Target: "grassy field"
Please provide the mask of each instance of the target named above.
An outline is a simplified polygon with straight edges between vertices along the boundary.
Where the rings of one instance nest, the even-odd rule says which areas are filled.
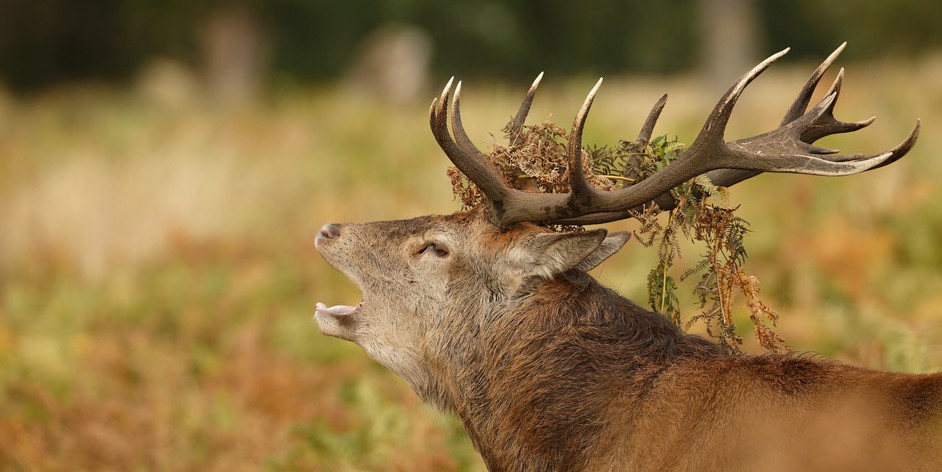
[[[483,470],[457,421],[422,405],[407,386],[351,344],[322,336],[311,319],[315,302],[356,303],[358,290],[317,256],[311,241],[319,225],[330,222],[401,218],[457,210],[445,175],[446,161],[427,130],[427,102],[399,105],[378,103],[341,89],[286,90],[250,107],[223,110],[203,101],[196,90],[108,89],[85,85],[26,99],[0,93],[0,471],[409,470]],[[897,164],[865,175],[836,179],[768,174],[733,189],[732,197],[752,225],[749,268],[762,280],[764,297],[783,315],[778,330],[794,348],[869,367],[918,372],[942,368],[942,162],[936,156],[942,152],[942,58],[914,63],[850,64],[837,116],[853,121],[878,114],[876,124],[854,135],[829,138],[822,143],[851,152],[876,152],[897,144],[920,116],[924,131],[915,152]],[[650,79],[609,77],[599,94],[586,133],[586,142],[603,144],[634,136],[649,108],[662,92],[672,93],[657,132],[675,134],[688,143],[723,90],[706,90],[693,78]],[[775,126],[813,66],[774,68],[750,88],[735,114],[727,137],[740,138]],[[515,109],[525,88],[480,79],[464,84],[465,124],[479,144],[490,143]],[[654,253],[632,244],[595,272],[602,281],[641,301]],[[569,124],[592,80],[547,78],[530,116]],[[748,351],[758,352],[747,323],[741,323]],[[630,221],[608,226],[630,229]],[[687,313],[696,311],[690,296]]]

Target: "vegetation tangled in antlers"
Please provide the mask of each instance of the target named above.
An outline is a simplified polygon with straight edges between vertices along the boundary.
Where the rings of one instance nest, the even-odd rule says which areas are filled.
[[[484,206],[492,223],[503,229],[524,220],[564,230],[578,230],[578,225],[603,223],[628,218],[638,219],[643,225],[634,235],[648,247],[658,242],[659,262],[648,278],[650,306],[681,325],[674,277],[668,273],[679,253],[679,235],[703,243],[707,249],[702,260],[680,276],[680,281],[700,274],[695,291],[704,310],[685,325],[704,319],[709,333],[731,352],[741,351],[731,315],[732,296],[736,290],[744,294],[760,343],[772,352],[786,349],[785,343],[766,323],[774,325],[777,315],[757,298],[758,282],[741,269],[747,255],[742,243],[748,224],[730,209],[722,189],[765,172],[778,172],[833,176],[852,175],[888,165],[904,156],[915,145],[920,129],[918,120],[910,135],[896,147],[878,154],[844,154],[812,144],[825,136],[856,131],[871,124],[874,118],[856,122],[842,122],[832,114],[843,83],[843,69],[838,73],[825,98],[809,109],[811,96],[826,71],[847,44],[842,44],[814,71],[777,128],[756,136],[725,142],[725,128],[737,100],[749,83],[789,50],[782,50],[756,65],[723,95],[688,149],[664,136],[651,140],[652,132],[668,97],[662,96],[652,109],[635,141],[622,141],[616,148],[582,148],[582,129],[601,81],[590,91],[568,134],[549,122],[536,126],[523,126],[542,74],[537,77],[512,121],[505,127],[509,143],[487,155],[475,146],[462,128],[459,104],[461,81],[454,90],[451,131],[447,119],[451,80],[429,109],[430,126],[437,141],[457,169],[450,172],[456,193],[468,207]],[[656,216],[660,211],[669,211],[668,225],[661,225]],[[475,184],[464,183],[462,174]]]
[[[732,314],[736,291],[742,294],[760,344],[769,351],[780,352],[788,349],[783,339],[772,330],[779,315],[758,298],[758,280],[742,270],[747,255],[743,242],[749,226],[728,204],[725,188],[713,186],[707,178],[696,178],[674,189],[673,195],[679,204],[668,215],[666,225],[659,221],[660,208],[649,206],[633,215],[642,223],[633,236],[646,247],[658,247],[658,264],[649,272],[647,284],[650,307],[686,330],[701,319],[706,325],[707,332],[732,353],[740,353],[741,338],[736,334]],[[507,185],[522,190],[556,193],[569,191],[567,168],[568,132],[548,121],[544,123],[523,127],[515,145],[503,146],[497,143],[488,158],[500,171]],[[665,136],[659,136],[647,143],[623,140],[616,146],[586,148],[583,157],[583,169],[588,181],[596,188],[610,190],[629,186],[648,177],[677,157],[684,145]],[[485,205],[485,196],[456,167],[447,170],[456,196],[466,211]],[[702,257],[692,268],[677,276],[670,273],[676,258],[680,257],[680,237],[694,241],[705,248]],[[677,294],[678,283],[697,277],[694,292],[700,303],[701,312],[683,321]],[[547,225],[558,231],[579,231],[581,226]],[[503,131],[509,134],[513,128],[509,124]]]

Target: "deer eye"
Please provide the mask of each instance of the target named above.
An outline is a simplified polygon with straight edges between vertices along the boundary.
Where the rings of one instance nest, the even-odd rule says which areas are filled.
[[[421,254],[432,254],[440,258],[448,257],[449,251],[443,247],[435,243],[427,243],[420,251]]]

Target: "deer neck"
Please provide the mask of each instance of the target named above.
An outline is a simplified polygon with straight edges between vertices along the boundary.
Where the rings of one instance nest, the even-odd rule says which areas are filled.
[[[577,468],[582,457],[593,452],[585,445],[599,443],[594,440],[611,419],[613,401],[622,406],[643,400],[645,392],[676,355],[684,336],[675,326],[662,317],[644,310],[579,272],[566,278],[545,281],[531,293],[497,312],[485,323],[474,323],[475,316],[448,317],[465,323],[460,332],[468,334],[452,341],[448,361],[438,363],[440,370],[431,400],[459,415],[476,446],[492,469],[506,470],[510,464],[520,463],[540,469],[567,470]],[[629,427],[632,418],[618,419]]]

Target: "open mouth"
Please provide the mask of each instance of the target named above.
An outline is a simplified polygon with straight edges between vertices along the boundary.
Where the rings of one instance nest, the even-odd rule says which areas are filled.
[[[341,305],[327,307],[324,303],[317,302],[315,314],[317,316],[331,316],[339,319],[344,318],[351,317],[356,314],[362,305],[362,302],[355,306]]]
[[[362,300],[358,305],[354,306],[344,305],[328,306],[319,302],[317,303],[314,317],[322,333],[326,335],[352,341],[356,324],[357,316],[363,304]]]

